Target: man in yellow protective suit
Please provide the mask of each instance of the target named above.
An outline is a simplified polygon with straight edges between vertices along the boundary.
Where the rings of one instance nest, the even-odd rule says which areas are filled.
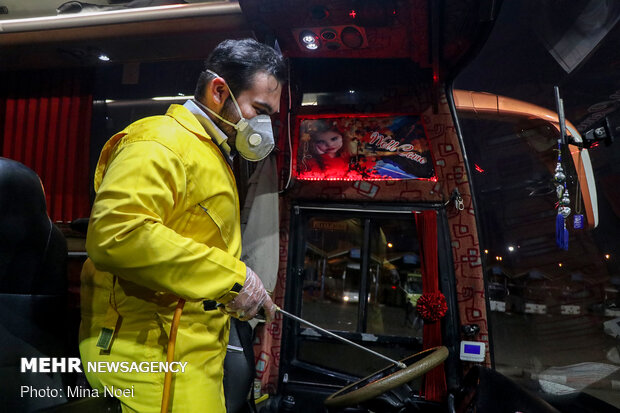
[[[162,398],[166,354],[173,313],[180,299],[186,300],[176,339],[170,407],[173,412],[225,412],[222,378],[229,328],[229,314],[247,321],[263,307],[268,318],[274,315],[275,307],[257,275],[241,261],[240,210],[235,179],[230,164],[236,153],[253,162],[265,158],[275,145],[269,116],[278,110],[285,69],[281,55],[271,48],[250,39],[223,41],[209,56],[197,84],[195,98],[182,105],[171,105],[166,114],[139,120],[111,138],[102,150],[95,174],[96,197],[90,219],[86,244],[89,258],[82,270],[80,351],[87,379],[100,397],[112,395],[120,399],[124,412],[159,412]],[[203,300],[213,300],[224,305],[221,311],[203,311]]]

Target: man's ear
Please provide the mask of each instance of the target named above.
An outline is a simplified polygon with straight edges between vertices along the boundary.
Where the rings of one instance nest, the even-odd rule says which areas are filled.
[[[230,94],[229,89],[225,82],[223,78],[219,77],[214,77],[206,86],[205,97],[206,101],[206,105],[217,113],[221,113],[220,112],[225,102]]]

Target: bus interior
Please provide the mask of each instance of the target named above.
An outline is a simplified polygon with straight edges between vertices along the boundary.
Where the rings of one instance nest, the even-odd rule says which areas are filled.
[[[164,113],[169,105],[190,100],[205,57],[221,40],[252,37],[282,51],[289,71],[278,114],[271,116],[278,145],[272,155],[260,164],[234,159],[244,227],[258,232],[258,259],[265,270],[263,282],[281,309],[358,345],[351,345],[281,313],[269,323],[252,323],[253,359],[250,381],[229,383],[228,412],[328,412],[333,413],[406,412],[616,412],[620,410],[620,147],[620,48],[620,3],[610,1],[522,0],[150,0],[37,1],[5,0],[0,2],[0,93],[2,241],[1,325],[0,405],[11,411],[121,411],[114,401],[84,397],[20,398],[19,386],[88,385],[82,375],[19,373],[21,357],[78,357],[77,336],[80,320],[80,270],[86,258],[86,228],[94,195],[93,174],[101,148],[112,135],[142,117]],[[310,147],[323,130],[336,131],[341,144],[336,161],[317,157]],[[24,195],[26,184],[7,184],[16,160],[38,175],[44,192],[35,184],[33,199]],[[384,359],[405,363],[404,369]]]

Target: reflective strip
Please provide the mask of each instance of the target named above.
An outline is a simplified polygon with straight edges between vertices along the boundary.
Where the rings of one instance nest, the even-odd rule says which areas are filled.
[[[244,353],[242,352],[244,351],[242,347],[231,345],[230,344],[226,346],[228,351]]]

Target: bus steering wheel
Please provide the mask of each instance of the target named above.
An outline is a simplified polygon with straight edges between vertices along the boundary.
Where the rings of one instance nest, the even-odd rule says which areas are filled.
[[[423,357],[402,369],[395,366],[389,366],[351,384],[330,395],[323,403],[329,407],[341,407],[354,405],[374,398],[390,390],[398,387],[410,381],[423,375],[434,368],[440,365],[448,357],[449,353],[448,349],[444,346],[440,346],[425,350],[402,360],[405,364],[407,364],[418,358]]]

